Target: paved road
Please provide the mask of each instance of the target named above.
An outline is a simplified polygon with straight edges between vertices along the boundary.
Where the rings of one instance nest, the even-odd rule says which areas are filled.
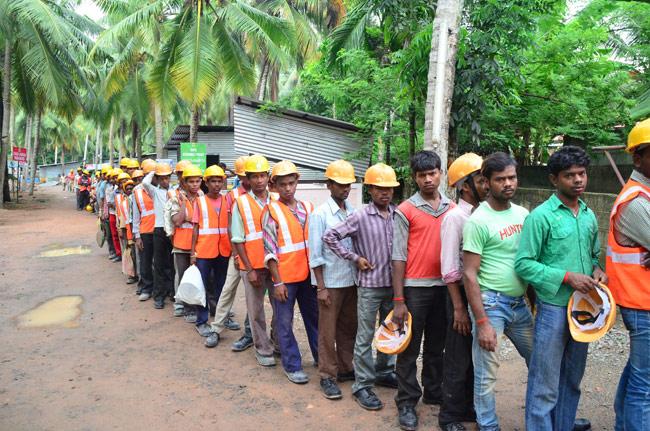
[[[92,215],[74,210],[74,196],[57,188],[42,189],[34,200],[15,209],[0,211],[0,296],[0,337],[3,347],[0,353],[0,430],[124,430],[155,429],[272,430],[387,430],[396,429],[396,410],[392,401],[393,391],[379,388],[377,392],[387,405],[381,412],[365,412],[352,401],[349,383],[343,384],[344,400],[332,402],[324,399],[319,392],[317,372],[312,366],[300,319],[296,321],[305,367],[312,380],[308,385],[297,386],[287,381],[280,368],[264,369],[256,365],[253,352],[233,353],[228,345],[240,335],[231,331],[216,349],[206,350],[193,326],[171,316],[171,306],[162,311],[153,309],[152,302],[140,303],[121,275],[119,265],[108,261],[106,249],[99,249],[94,243],[96,220]],[[523,360],[510,353],[500,369],[498,401],[503,430],[522,429],[526,375]],[[80,295],[83,299],[80,316],[70,324],[43,328],[19,328],[21,314],[51,299],[63,295]],[[583,409],[603,425],[597,429],[611,429],[611,412],[601,405],[610,403],[615,387],[615,371],[608,382],[600,382]],[[437,429],[437,407],[420,405],[421,429]],[[86,248],[90,252],[56,257],[39,257],[43,252],[56,255],[62,249],[72,248],[73,253]],[[235,306],[238,321],[244,320],[244,298],[240,290]]]

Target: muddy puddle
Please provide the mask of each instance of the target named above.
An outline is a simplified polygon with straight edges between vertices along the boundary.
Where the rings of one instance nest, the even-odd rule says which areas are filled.
[[[71,295],[67,296],[62,296],[53,298],[20,315],[17,319],[19,328],[35,328],[56,326],[68,328],[73,328],[79,326],[78,319],[82,313],[81,306],[83,302],[82,296],[76,295]]]
[[[40,253],[38,257],[44,257],[48,258],[53,257],[60,257],[72,255],[85,255],[91,253],[91,249],[87,246],[76,246],[72,247],[53,247],[47,250]]]

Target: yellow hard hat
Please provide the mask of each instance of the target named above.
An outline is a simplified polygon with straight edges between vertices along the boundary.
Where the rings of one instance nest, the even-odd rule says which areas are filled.
[[[269,164],[267,159],[263,155],[255,154],[250,156],[246,159],[245,166],[245,173],[254,173],[269,172]]]
[[[130,159],[126,157],[123,157],[120,161],[119,166],[122,167],[124,166],[125,168],[128,164]]]
[[[337,160],[330,163],[327,167],[325,173],[325,177],[337,183],[342,184],[350,184],[355,182],[356,180],[354,171],[354,167],[348,162],[344,160]]]
[[[167,163],[157,163],[155,169],[155,175],[162,176],[172,175],[172,170],[171,166]]]
[[[299,177],[299,174],[296,165],[290,161],[286,160],[283,160],[275,164],[271,172],[271,179],[273,179],[277,176],[284,176],[294,174]]]
[[[188,166],[192,164],[190,161],[186,160],[180,160],[180,161],[176,163],[175,168],[174,167],[175,172],[184,172],[184,169]]]
[[[90,174],[89,171],[84,169],[82,172],[83,174],[88,175]]]
[[[212,165],[207,168],[206,169],[203,176],[204,180],[207,182],[208,178],[217,176],[225,179],[226,178],[226,174],[225,173],[221,167],[217,165]]]
[[[139,162],[137,160],[133,159],[129,159],[127,163],[126,167],[130,169],[138,169],[140,166]]]
[[[246,162],[247,158],[246,156],[242,156],[237,159],[234,161],[235,174],[239,176],[244,176],[246,172],[245,167]]]
[[[108,173],[112,168],[110,165],[103,165],[101,169],[101,173],[104,174]]]
[[[143,171],[145,175],[155,170],[156,164],[155,160],[150,159],[146,159],[142,161],[141,168]]]
[[[398,187],[400,184],[397,180],[395,171],[389,166],[383,163],[377,163],[366,170],[364,178],[364,184],[385,187]]]
[[[136,169],[131,175],[131,177],[132,179],[144,177],[144,172],[141,170],[140,169]]]
[[[480,171],[483,161],[482,157],[474,153],[466,153],[456,159],[451,165],[448,170],[448,180],[449,186],[453,186],[461,180],[471,174],[477,171]]]
[[[86,211],[89,212],[93,212],[93,208],[92,205],[88,204],[85,208]]]
[[[629,153],[633,153],[638,148],[643,145],[650,145],[650,118],[649,118],[638,123],[633,127],[628,136],[626,151]]]
[[[404,351],[408,346],[411,340],[412,334],[412,317],[409,311],[407,318],[403,323],[401,328],[392,321],[393,311],[391,311],[383,322],[381,322],[377,330],[376,330],[374,339],[377,350],[386,354],[398,354]]]
[[[128,173],[122,172],[124,173],[120,173],[117,177],[118,182],[123,180],[127,180],[131,179],[130,175]]]
[[[123,170],[120,168],[114,168],[109,175],[109,176],[114,177],[118,176],[119,174],[123,173]]]
[[[74,173],[74,170],[72,169],[70,169],[70,173]]]
[[[100,171],[95,171],[95,176],[98,177],[100,176]]]
[[[567,308],[567,315],[570,332],[575,341],[587,343],[595,341],[605,335],[611,328],[614,324],[616,319],[616,304],[611,292],[606,285],[600,283],[598,288],[594,288],[585,294],[575,290],[570,299]]]
[[[183,172],[183,178],[194,177],[202,177],[203,174],[200,168],[191,164],[190,164],[186,166],[185,165]]]

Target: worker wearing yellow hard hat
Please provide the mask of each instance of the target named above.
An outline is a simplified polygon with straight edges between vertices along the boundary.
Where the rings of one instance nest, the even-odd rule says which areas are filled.
[[[156,166],[156,162],[154,160],[150,159],[146,159],[142,161],[141,168],[143,172],[145,175],[154,170]]]
[[[537,299],[536,322],[534,329],[533,346],[529,362],[529,380],[526,398],[526,425],[532,429],[573,429],[575,417],[580,396],[580,383],[587,359],[588,347],[587,342],[596,339],[586,336],[571,337],[573,321],[567,319],[567,315],[577,310],[576,305],[581,307],[586,300],[576,300],[576,293],[598,296],[595,291],[600,283],[607,283],[607,277],[599,266],[600,246],[598,235],[598,223],[594,213],[581,198],[588,184],[587,170],[591,160],[583,148],[565,145],[553,153],[548,161],[549,180],[556,191],[545,202],[535,208],[526,219],[521,233],[515,263],[516,272],[523,282],[534,287]],[[550,418],[557,411],[567,412],[562,417]],[[559,370],[570,363],[570,369]],[[582,316],[577,316],[577,320],[585,322]]]
[[[263,155],[256,154],[247,157],[244,165],[244,169],[251,188],[247,193],[239,195],[232,206],[232,212],[230,229],[232,246],[238,257],[240,273],[245,289],[248,318],[250,325],[250,337],[246,334],[232,346],[237,351],[242,351],[254,344],[256,352],[256,358],[259,366],[275,366],[275,360],[273,354],[274,349],[266,329],[266,319],[264,310],[265,290],[272,292],[273,288],[273,282],[265,265],[264,247],[263,242],[261,217],[263,208],[269,203],[270,197],[268,189],[269,175],[269,162]]]
[[[293,331],[293,319],[295,303],[298,303],[314,362],[318,360],[318,313],[316,291],[312,288],[308,253],[305,249],[309,236],[309,216],[313,210],[313,203],[296,199],[295,195],[300,175],[295,164],[287,160],[282,160],[274,165],[271,174],[271,179],[279,196],[279,200],[269,202],[262,215],[262,224],[265,228],[264,249],[265,261],[274,282],[273,295],[275,300],[274,313],[274,328],[278,336],[278,342],[285,374],[291,383],[302,384],[307,383],[308,377],[302,367],[300,352]]]
[[[101,170],[100,180],[96,188],[96,195],[99,219],[108,248],[109,254],[109,259],[115,258],[116,254],[114,245],[112,240],[110,227],[108,206],[106,199],[106,192],[109,187],[114,187],[110,183],[110,175],[112,172],[112,168],[110,164],[103,164]]]
[[[131,179],[127,172],[121,172],[116,177],[116,188],[114,192],[115,218],[116,226],[121,252],[122,272],[127,278],[127,283],[132,284],[135,277],[134,272],[134,264],[129,247],[127,236],[127,225],[129,224],[130,214],[128,203],[128,197],[125,193],[123,187],[125,183]],[[128,160],[126,166],[128,167],[130,160]]]
[[[146,190],[142,183],[144,177],[155,170],[156,162],[151,159],[144,159],[141,164],[141,170],[135,170],[132,176],[135,186],[130,197],[132,229],[134,240],[134,249],[136,257],[136,273],[139,279],[135,292],[139,297],[139,301],[145,301],[150,298],[153,290],[153,234],[155,226],[155,211],[153,199]]]
[[[352,185],[356,181],[354,166],[345,160],[337,160],[330,163],[325,170],[325,176],[330,195],[327,201],[314,210],[309,219],[309,262],[316,280],[319,315],[319,358],[318,365],[320,377],[320,387],[323,394],[327,399],[341,399],[342,393],[337,382],[339,376],[353,376],[353,348],[357,331],[348,330],[357,326],[357,314],[356,307],[357,289],[355,281],[356,269],[354,262],[339,257],[332,253],[322,239],[324,232],[344,221],[354,213],[355,209],[348,200]],[[352,249],[351,240],[346,240],[348,248]]]
[[[79,177],[77,181],[78,190],[77,195],[77,210],[83,210],[90,202],[90,196],[92,181],[89,177],[90,173],[87,169],[83,169],[80,173]]]
[[[146,175],[141,184],[144,190],[151,198],[154,209],[153,250],[153,285],[152,294],[154,301],[154,308],[163,309],[165,305],[165,298],[174,296],[174,274],[172,253],[173,245],[165,229],[165,208],[170,196],[170,180],[173,172],[171,166],[165,162],[159,162],[153,171]]]
[[[650,421],[650,402],[647,396],[650,391],[650,384],[647,377],[650,373],[650,363],[647,359],[649,355],[650,333],[648,322],[650,321],[650,122],[649,118],[637,123],[631,130],[628,136],[626,151],[632,155],[633,171],[629,179],[616,199],[610,215],[606,262],[606,270],[609,277],[609,288],[620,310],[625,325],[630,335],[630,355],[620,380],[615,405],[617,429],[638,429]]]
[[[119,167],[120,168],[124,170],[126,169],[129,163],[130,159],[126,157],[123,157],[121,160],[120,158]]]
[[[227,272],[225,281],[216,307],[214,319],[211,325],[212,333],[205,339],[205,347],[215,347],[219,341],[219,335],[225,329],[236,330],[240,330],[240,325],[231,318],[230,313],[233,306],[238,286],[241,280],[241,277],[238,264],[236,262],[238,259],[233,247],[231,247],[232,254],[229,259]],[[228,210],[231,213],[238,197],[246,194],[250,189],[250,185],[245,170],[245,166],[246,156],[237,158],[234,164],[238,185],[228,192],[225,197]],[[204,176],[204,182],[209,186],[210,178],[214,176],[222,177],[225,185],[226,175],[222,168],[216,165],[214,165],[206,169]],[[247,347],[252,343],[252,338],[250,332],[250,325],[247,325],[245,333],[240,339],[235,342],[233,349],[237,351]]]
[[[119,189],[117,178],[123,172],[121,168],[113,168],[107,172],[107,183],[105,187],[105,203],[104,207],[107,213],[105,216],[107,219],[108,229],[106,230],[107,234],[107,240],[111,242],[113,247],[108,249],[112,252],[110,253],[108,258],[113,262],[122,262],[122,250],[120,240],[118,233],[116,195]]]
[[[392,282],[389,270],[391,263],[392,223],[395,207],[391,202],[394,188],[399,185],[395,172],[389,165],[379,163],[367,169],[364,177],[371,199],[369,204],[351,214],[341,223],[327,230],[322,240],[334,254],[354,264],[356,268],[355,278],[358,284],[357,311],[358,326],[353,359],[355,366],[354,374],[346,374],[346,379],[353,378],[352,392],[355,399],[362,408],[369,410],[380,410],[384,405],[373,390],[375,384],[395,387],[395,356],[378,352],[376,360],[372,356],[372,345],[378,312],[380,321],[384,320],[393,304]]]
[[[139,169],[140,165],[138,161],[135,159],[129,159],[126,164],[126,167],[125,172],[129,174],[130,175],[137,169]]]

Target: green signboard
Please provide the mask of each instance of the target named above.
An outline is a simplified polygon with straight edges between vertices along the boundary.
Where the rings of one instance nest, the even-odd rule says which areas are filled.
[[[207,147],[205,143],[181,143],[181,155],[179,159],[187,160],[196,166],[200,167],[202,170],[206,170],[206,161]]]

